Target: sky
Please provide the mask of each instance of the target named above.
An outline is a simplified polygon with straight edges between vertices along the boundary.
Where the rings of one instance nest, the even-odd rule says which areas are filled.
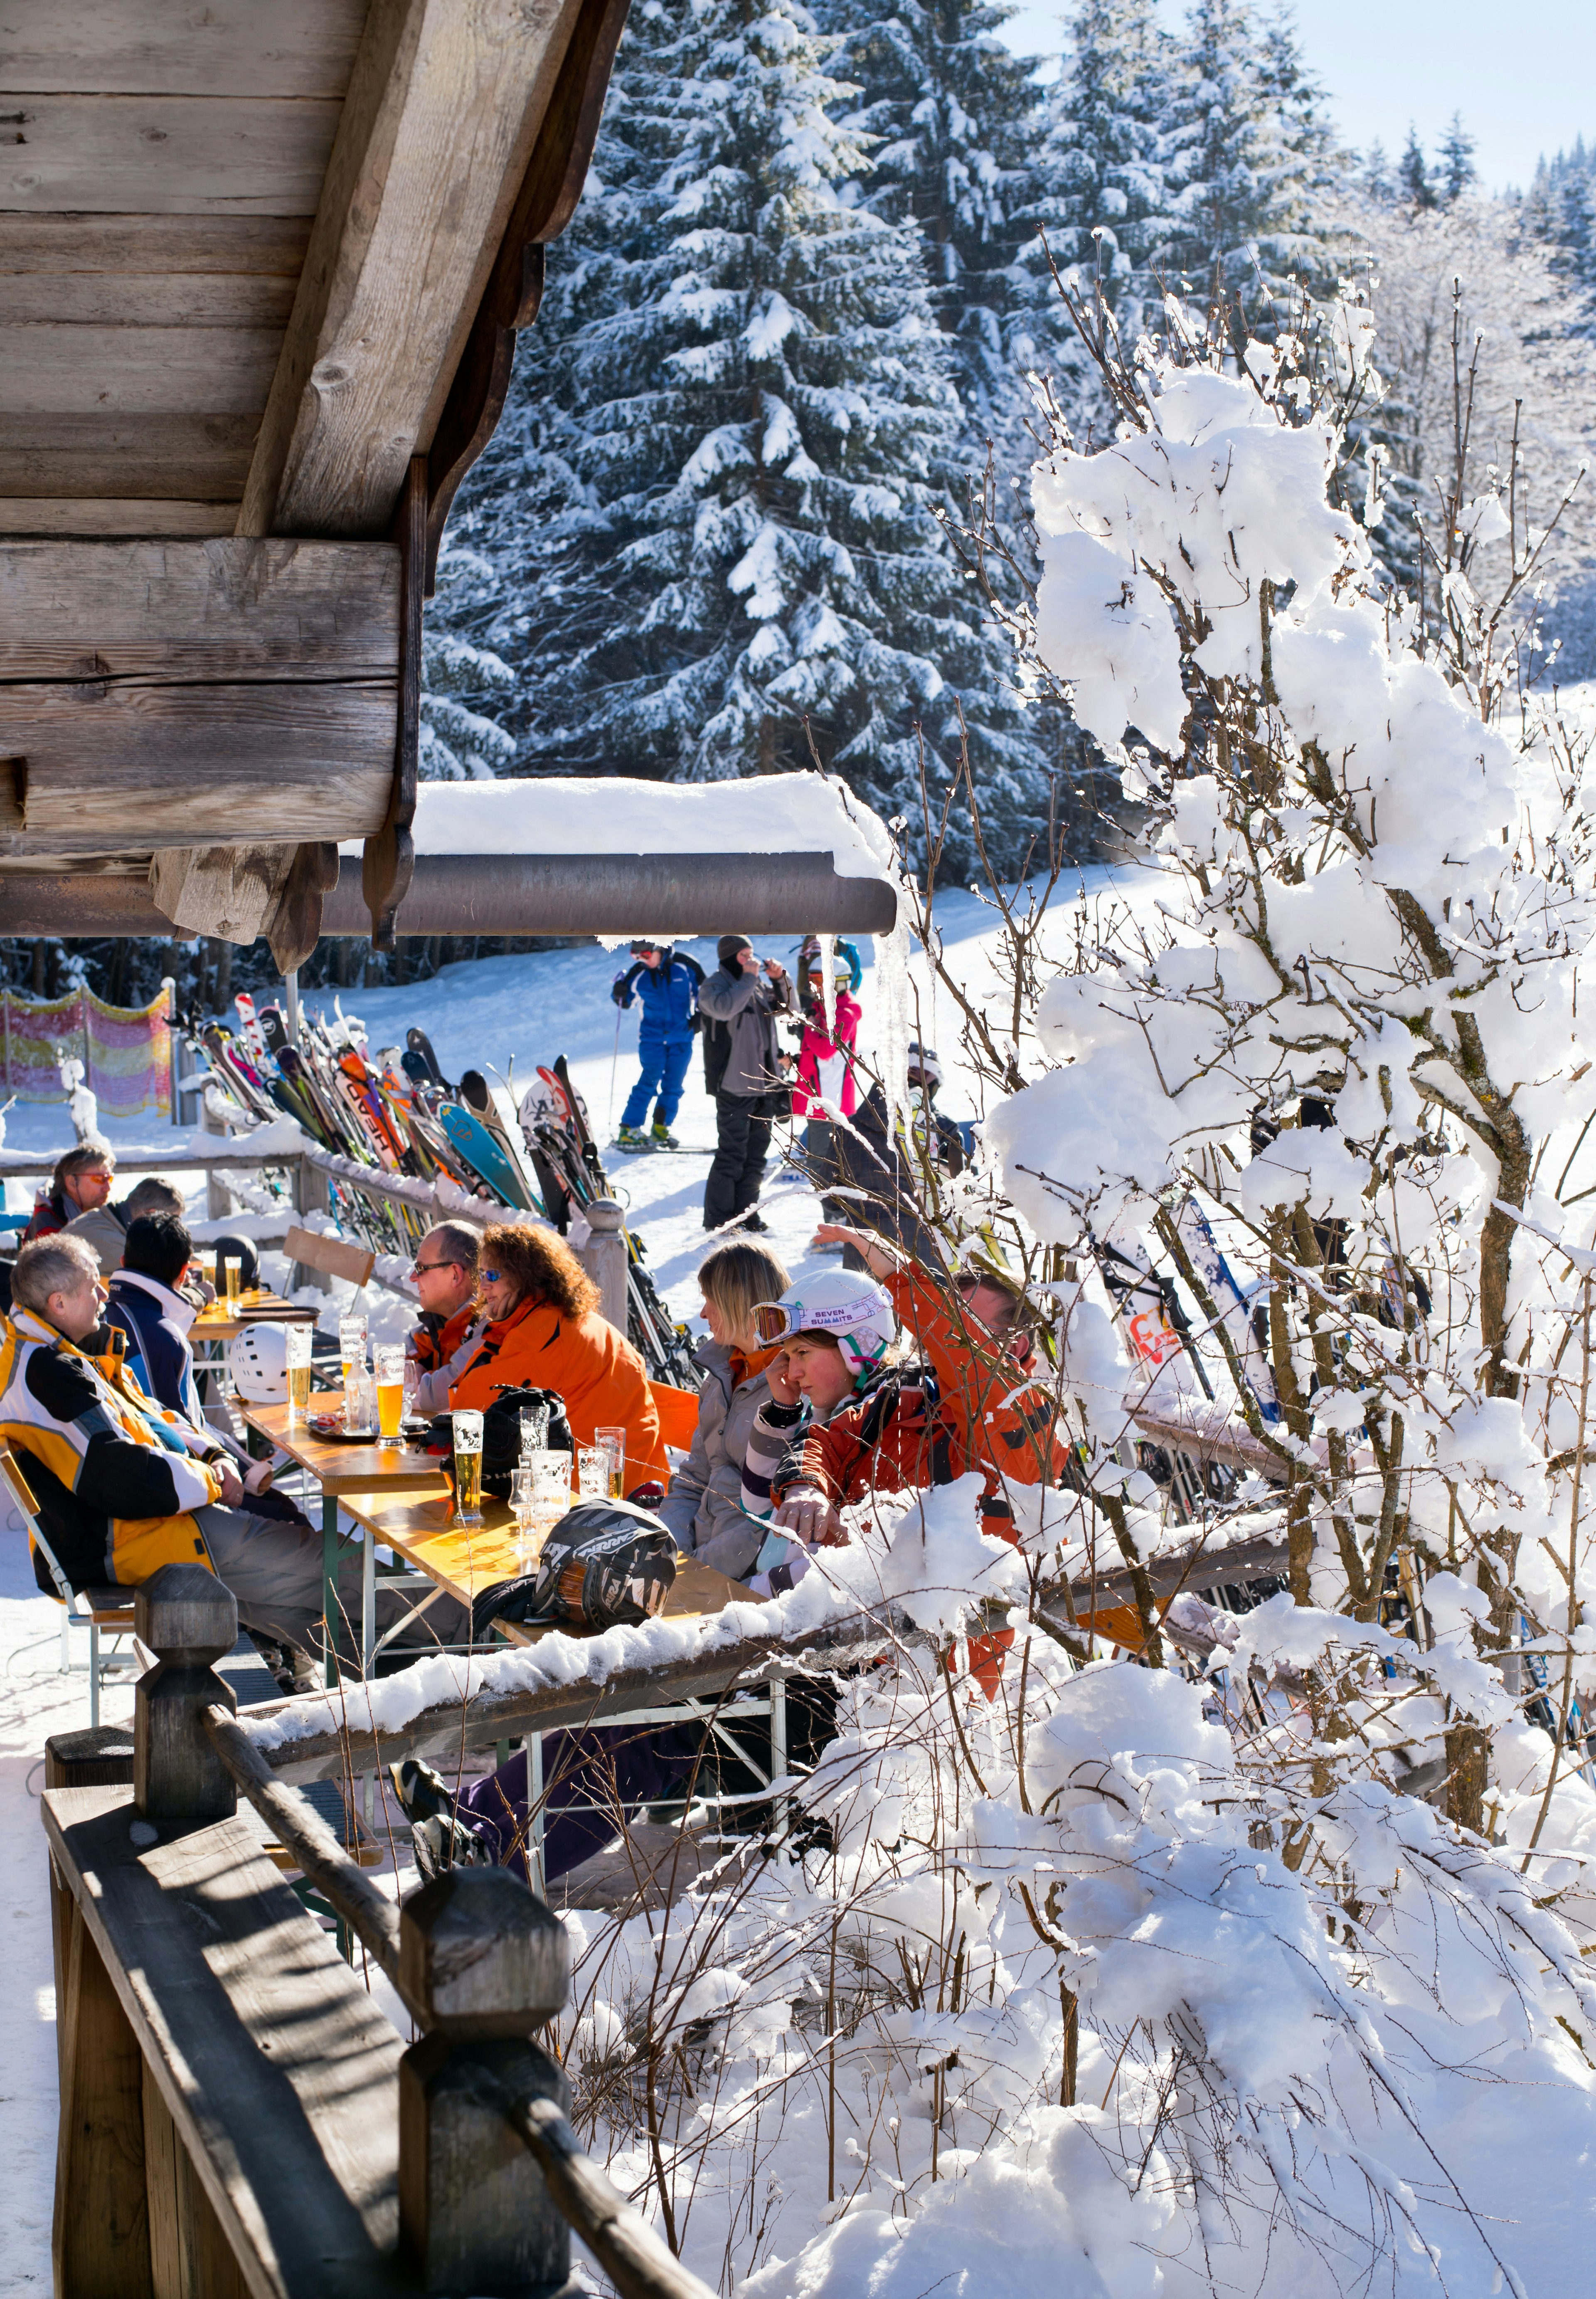
[[[1592,0],[1539,0],[1521,16],[1495,0],[1297,0],[1296,16],[1307,61],[1326,89],[1331,112],[1349,143],[1361,148],[1377,137],[1393,155],[1401,149],[1411,120],[1427,150],[1434,149],[1455,111],[1477,142],[1476,160],[1485,188],[1526,187],[1538,158],[1596,133],[1596,8]],[[1062,45],[1059,6],[1023,5],[1004,35],[1020,53],[1047,54]],[[1160,0],[1171,28],[1178,29],[1185,11],[1176,0]]]

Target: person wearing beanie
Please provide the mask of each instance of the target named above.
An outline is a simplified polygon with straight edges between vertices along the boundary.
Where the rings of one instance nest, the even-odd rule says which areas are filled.
[[[784,1058],[778,1051],[777,1017],[796,1013],[797,1002],[791,980],[777,960],[758,959],[746,935],[727,934],[718,940],[718,969],[700,987],[698,1003],[704,1020],[705,1083],[716,1102],[718,1147],[705,1188],[703,1220],[706,1230],[718,1231],[736,1222],[744,1228],[765,1229],[756,1209],[773,1124],[790,1111],[791,1096],[782,1075]]]

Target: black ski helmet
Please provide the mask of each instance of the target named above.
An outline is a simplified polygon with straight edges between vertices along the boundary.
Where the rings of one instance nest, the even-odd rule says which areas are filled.
[[[638,1624],[660,1613],[676,1576],[677,1545],[666,1526],[654,1513],[623,1499],[580,1501],[548,1533],[536,1574],[481,1591],[472,1606],[473,1639],[479,1640],[494,1619],[601,1629]]]

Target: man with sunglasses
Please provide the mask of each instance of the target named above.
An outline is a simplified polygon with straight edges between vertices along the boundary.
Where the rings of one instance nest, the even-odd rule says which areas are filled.
[[[114,1153],[107,1142],[92,1141],[79,1143],[61,1156],[53,1173],[50,1193],[37,1200],[23,1243],[60,1232],[81,1216],[104,1207],[110,1198],[114,1181]]]
[[[428,1232],[418,1249],[411,1271],[421,1304],[421,1318],[408,1344],[408,1353],[420,1369],[415,1400],[417,1411],[431,1416],[448,1411],[450,1385],[477,1350],[487,1322],[474,1308],[478,1253],[478,1232],[463,1223],[446,1222]]]

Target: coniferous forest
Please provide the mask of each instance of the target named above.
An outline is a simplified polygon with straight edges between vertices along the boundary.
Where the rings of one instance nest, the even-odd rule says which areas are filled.
[[[1226,305],[1236,345],[1301,328],[1351,281],[1375,317],[1374,367],[1348,426],[1343,496],[1404,598],[1423,593],[1426,529],[1454,461],[1453,353],[1475,376],[1466,498],[1515,453],[1531,501],[1548,519],[1584,458],[1596,307],[1596,151],[1549,154],[1528,187],[1488,195],[1461,118],[1434,148],[1348,150],[1304,62],[1288,10],[1199,0],[1173,33],[1151,0],[1076,0],[1058,59],[1019,58],[999,37],[1009,12],[985,0],[903,0],[889,12],[859,0],[774,0],[759,13],[727,0],[639,0],[626,31],[585,196],[549,261],[538,322],[520,337],[508,408],[452,515],[427,626],[421,773],[433,777],[629,775],[694,781],[821,766],[842,776],[909,838],[966,759],[992,856],[1018,870],[1043,825],[1078,857],[1103,852],[1119,790],[1060,693],[1032,693],[966,561],[974,504],[1008,554],[992,579],[1021,619],[1033,565],[1026,476],[1038,452],[1037,391],[1051,394],[1082,446],[1110,434],[1116,416],[1060,288],[1107,311],[1122,348],[1168,331],[1171,304]],[[270,967],[263,951],[43,944],[7,954],[13,979],[52,991],[77,974],[128,1000],[175,970],[204,1004]],[[1596,674],[1596,531],[1577,490],[1542,565],[1538,668],[1544,680]],[[428,942],[382,960],[324,943],[307,979],[422,975],[481,947]],[[971,857],[952,838],[943,873],[967,876]]]

